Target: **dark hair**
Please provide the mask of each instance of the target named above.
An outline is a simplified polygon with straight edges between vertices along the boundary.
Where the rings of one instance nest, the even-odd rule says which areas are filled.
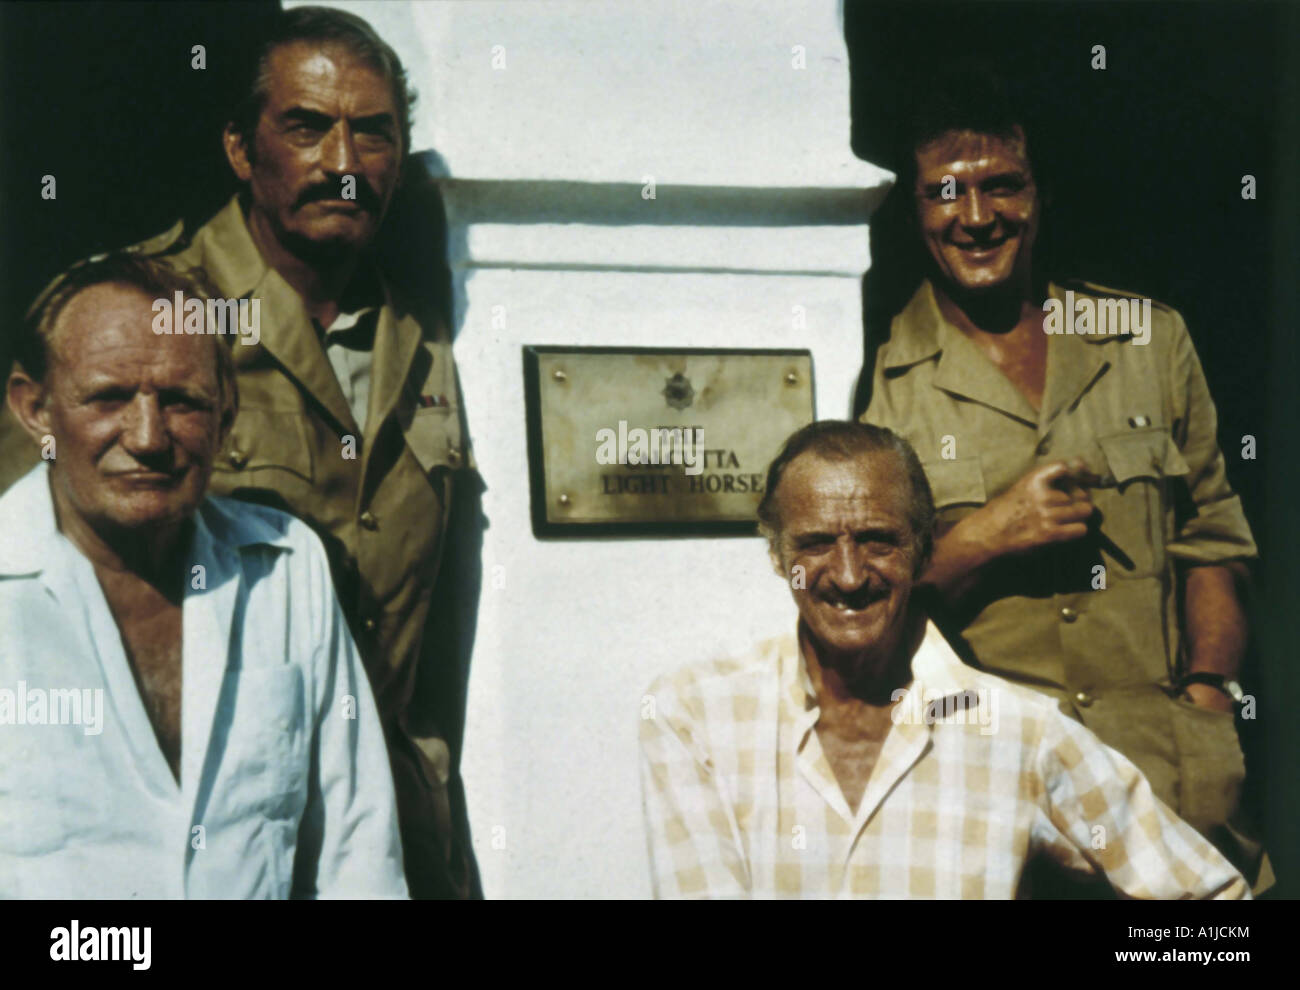
[[[177,291],[186,297],[206,299],[216,294],[208,283],[206,274],[200,269],[181,272],[159,258],[125,250],[97,256],[75,265],[49,285],[27,311],[14,348],[14,359],[33,380],[43,384],[50,370],[54,331],[60,316],[72,299],[87,289],[98,285],[113,284],[134,288],[151,297],[172,299]],[[238,392],[231,351],[219,335],[212,338],[216,352],[217,378],[223,415],[238,408]]]
[[[761,531],[773,546],[781,531],[781,522],[776,500],[777,489],[787,467],[802,454],[814,454],[824,459],[849,460],[877,452],[890,452],[899,459],[910,488],[907,510],[913,537],[915,574],[919,575],[928,563],[932,552],[935,511],[932,493],[920,461],[911,445],[902,437],[887,428],[854,421],[823,420],[811,423],[791,435],[769,467],[764,494],[757,511]]]
[[[1037,129],[1033,115],[1003,77],[981,60],[966,59],[953,64],[919,87],[905,126],[899,163],[901,167],[899,184],[910,192],[915,182],[916,150],[948,132],[966,131],[1014,139],[1018,130],[1025,138],[1025,154],[1039,186],[1044,184],[1043,162],[1035,158]]]
[[[258,121],[266,103],[269,86],[268,69],[269,57],[276,48],[296,42],[312,42],[323,46],[338,45],[391,82],[394,103],[399,117],[403,158],[409,153],[411,118],[417,95],[409,85],[406,71],[398,55],[373,29],[367,21],[351,13],[331,8],[305,6],[282,11],[272,18],[251,48],[239,69],[238,101],[230,117],[230,128],[243,138],[251,157],[254,153],[253,139]]]

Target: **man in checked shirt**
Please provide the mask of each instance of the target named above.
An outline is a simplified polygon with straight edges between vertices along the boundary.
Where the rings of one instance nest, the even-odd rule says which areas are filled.
[[[770,467],[759,515],[773,564],[790,583],[799,615],[796,634],[761,644],[743,658],[688,667],[657,680],[649,690],[655,704],[641,723],[643,794],[654,890],[657,897],[834,897],[1007,898],[1030,895],[1025,869],[1037,856],[1050,858],[1068,871],[1105,878],[1120,896],[1140,898],[1249,898],[1247,883],[1213,846],[1160,802],[1134,764],[1058,711],[1050,699],[963,665],[910,593],[931,552],[934,504],[921,464],[909,444],[889,430],[860,423],[822,421],[792,434]]]

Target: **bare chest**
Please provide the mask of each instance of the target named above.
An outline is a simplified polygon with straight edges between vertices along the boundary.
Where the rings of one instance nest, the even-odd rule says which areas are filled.
[[[1035,409],[1041,409],[1047,374],[1047,338],[1039,326],[1032,326],[1006,335],[978,334],[972,338],[976,345],[1017,389]]]
[[[891,723],[886,711],[883,718],[873,713],[850,720],[833,718],[824,724],[819,723],[817,731],[823,753],[851,810],[856,813],[873,772],[877,765]]]
[[[151,586],[132,577],[100,572],[100,582],[119,631],[124,649],[140,696],[160,747],[175,777],[179,780],[181,737],[182,637],[182,608]]]

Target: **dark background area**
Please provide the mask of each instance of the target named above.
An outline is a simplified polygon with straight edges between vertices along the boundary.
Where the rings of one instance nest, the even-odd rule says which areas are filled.
[[[0,116],[4,193],[0,200],[0,227],[4,232],[0,258],[0,311],[6,324],[18,319],[44,283],[69,264],[99,251],[124,246],[168,230],[181,215],[199,221],[216,212],[238,187],[221,150],[221,129],[241,44],[258,20],[279,9],[276,3],[9,3],[0,4]],[[41,199],[42,175],[56,177],[57,199]],[[205,46],[206,69],[191,69],[193,45]],[[8,334],[0,339],[0,358],[8,368]]]
[[[1293,571],[1300,539],[1293,507],[1300,442],[1297,438],[1297,204],[1298,5],[1290,3],[1015,3],[847,2],[844,14],[852,77],[853,149],[861,158],[896,169],[896,133],[911,95],[944,60],[975,54],[989,58],[1025,97],[1039,130],[1035,152],[1051,171],[1054,198],[1040,238],[1040,255],[1051,277],[1079,277],[1167,302],[1185,315],[1219,409],[1221,445],[1262,551],[1254,658],[1248,690],[1258,695],[1260,717],[1251,732],[1252,761],[1267,754],[1268,840],[1285,895],[1300,896],[1300,719],[1300,679],[1295,670],[1300,594]],[[0,4],[0,177],[0,326],[12,328],[43,283],[76,259],[165,231],[179,216],[200,223],[236,190],[219,144],[233,73],[249,33],[276,3],[6,3]],[[904,197],[891,194],[872,221],[872,268],[863,283],[869,356],[921,277],[919,258],[903,235]],[[446,272],[435,254],[442,235],[436,195],[409,188],[426,205],[392,215],[406,218],[400,260],[415,276]],[[57,199],[43,200],[39,192],[46,173],[57,178]],[[1257,438],[1257,460],[1241,460],[1241,436]],[[1257,200],[1241,200],[1241,178],[1256,176]],[[1093,44],[1106,45],[1107,69],[1091,69]],[[9,332],[0,329],[0,366],[9,367]],[[196,44],[206,48],[206,69],[190,68]],[[426,243],[411,251],[413,217]]]
[[[1259,699],[1259,718],[1242,731],[1260,811],[1266,818],[1269,847],[1284,896],[1300,896],[1300,786],[1298,782],[1300,678],[1295,674],[1296,548],[1293,500],[1297,459],[1296,307],[1296,83],[1300,6],[1288,3],[1020,3],[852,2],[845,3],[845,29],[851,61],[853,149],[858,156],[897,172],[906,110],[938,69],[962,58],[978,58],[997,70],[1029,117],[1032,152],[1051,189],[1035,257],[1049,279],[1080,278],[1165,302],[1184,314],[1219,412],[1219,434],[1230,480],[1240,495],[1262,553],[1258,594],[1252,613],[1255,638],[1242,681]],[[871,267],[863,286],[867,358],[854,409],[866,408],[875,349],[888,337],[890,320],[909,300],[923,275],[924,255],[907,223],[912,191],[896,187],[871,219]],[[1256,177],[1256,200],[1241,199],[1243,175]],[[1256,460],[1242,459],[1242,436],[1256,437]],[[1106,69],[1092,69],[1095,44],[1105,45]]]

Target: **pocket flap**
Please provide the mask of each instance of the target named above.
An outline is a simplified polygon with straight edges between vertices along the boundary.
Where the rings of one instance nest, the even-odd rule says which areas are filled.
[[[931,487],[936,509],[965,504],[984,504],[987,500],[984,477],[979,456],[946,460],[939,460],[922,464]]]
[[[288,471],[308,482],[313,482],[313,467],[311,450],[300,415],[294,412],[253,409],[241,409],[224,448],[215,465],[217,471],[252,471],[268,468],[276,468]]]
[[[1136,478],[1160,478],[1187,475],[1189,468],[1168,433],[1161,428],[1098,437],[1098,442],[1104,452],[1109,469],[1117,484],[1121,485]]]
[[[406,443],[425,472],[428,473],[439,467],[454,469],[462,467],[462,453],[450,432],[453,422],[454,410],[443,407],[416,410],[405,432]]]

